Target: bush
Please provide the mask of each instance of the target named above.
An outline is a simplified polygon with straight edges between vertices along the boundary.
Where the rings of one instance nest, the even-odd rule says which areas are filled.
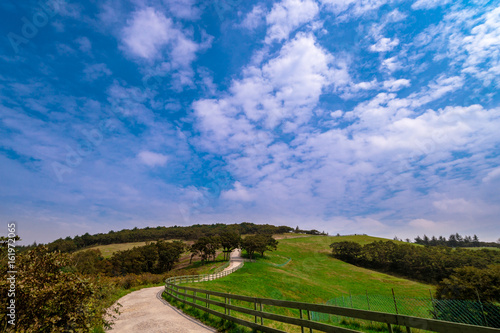
[[[17,274],[15,294],[16,318],[14,327],[6,322],[10,319],[3,311],[0,315],[0,327],[7,327],[7,332],[66,332],[70,331],[77,332],[88,332],[90,327],[97,326],[106,326],[110,324],[103,319],[104,310],[101,305],[101,301],[106,297],[107,285],[101,283],[98,278],[89,278],[74,272],[70,267],[70,261],[67,255],[48,251],[47,247],[41,246],[19,254],[17,258],[17,271],[21,273]],[[9,287],[6,275],[6,269],[2,269],[3,275],[0,281],[0,300],[1,304],[7,304]]]

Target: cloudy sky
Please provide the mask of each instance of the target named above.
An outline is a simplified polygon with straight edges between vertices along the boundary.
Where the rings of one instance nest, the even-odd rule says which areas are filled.
[[[497,1],[405,0],[302,0],[256,1],[230,0],[206,1],[187,0],[21,1],[8,0],[0,2],[0,219],[6,223],[17,221],[19,234],[25,242],[47,242],[62,237],[148,226],[247,221],[313,228],[333,234],[365,233],[378,236],[408,238],[422,235],[477,234],[481,240],[495,241],[500,235],[500,12]]]

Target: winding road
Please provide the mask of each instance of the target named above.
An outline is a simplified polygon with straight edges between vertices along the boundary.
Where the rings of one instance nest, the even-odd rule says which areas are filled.
[[[160,287],[146,288],[133,292],[117,300],[122,306],[120,309],[120,314],[114,321],[113,328],[107,332],[126,333],[158,333],[162,332],[177,333],[216,332],[216,330],[205,325],[199,321],[191,317],[186,315],[176,308],[172,306],[161,297],[165,287],[161,286]],[[241,254],[241,250],[237,249],[231,253],[230,264],[224,271],[230,270],[242,262]]]

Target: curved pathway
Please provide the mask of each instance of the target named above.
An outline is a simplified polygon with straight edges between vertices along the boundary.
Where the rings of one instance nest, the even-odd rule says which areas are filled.
[[[114,321],[113,328],[108,332],[125,333],[160,333],[164,332],[177,333],[217,332],[216,330],[205,325],[199,321],[191,317],[186,315],[176,308],[172,306],[161,297],[164,290],[164,286],[147,288],[132,292],[117,301],[123,306],[119,308],[120,313]],[[224,271],[229,270],[242,263],[241,250],[236,249],[231,254],[230,265]]]

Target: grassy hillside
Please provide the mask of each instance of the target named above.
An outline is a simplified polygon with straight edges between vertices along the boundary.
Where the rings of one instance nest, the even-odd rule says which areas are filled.
[[[110,258],[115,252],[120,251],[128,250],[137,247],[143,246],[149,243],[156,242],[154,241],[145,241],[143,242],[135,242],[119,243],[104,245],[99,245],[85,248],[75,251],[75,253],[88,250],[93,250],[97,249],[101,251],[102,256],[105,258]],[[278,234],[273,236],[277,239],[282,239],[304,237],[310,237],[309,235],[303,234],[292,234]],[[189,245],[193,243],[192,241],[185,241],[183,242]],[[243,235],[242,238],[244,238],[249,235]],[[172,239],[167,241],[173,241]]]
[[[500,248],[496,247],[465,247],[465,249],[474,250],[483,250],[483,249],[496,251],[500,251]]]
[[[316,236],[280,240],[278,250],[272,253],[267,260],[260,260],[254,263],[248,263],[236,273],[218,280],[196,284],[196,287],[244,295],[265,297],[319,303],[323,303],[331,299],[350,292],[354,295],[368,293],[372,295],[392,295],[391,287],[398,296],[419,297],[428,297],[430,290],[435,291],[433,286],[420,283],[354,266],[331,257],[329,245],[333,242],[348,241],[354,241],[363,244],[384,239],[361,235],[359,236],[342,236],[338,237]],[[286,261],[283,257],[290,257],[293,261],[282,267],[277,267],[269,264],[281,260]]]
[[[298,238],[280,239],[277,251],[266,254],[266,258],[250,263],[245,263],[244,267],[227,277],[208,282],[189,284],[194,287],[242,295],[317,303],[325,303],[334,298],[351,293],[353,295],[385,295],[391,301],[393,287],[397,296],[408,297],[429,297],[429,290],[435,292],[432,286],[354,266],[331,257],[329,245],[333,242],[352,241],[364,244],[383,239],[363,235],[334,237],[322,236],[313,236]],[[385,325],[333,318],[332,324],[353,329],[358,329],[368,332],[380,332],[386,329]],[[270,326],[289,332],[300,332],[300,328],[292,325],[273,322]],[[270,311],[279,314],[297,317],[299,312],[290,309],[266,308]],[[253,317],[237,312],[236,317],[252,321]],[[233,304],[246,307],[250,305],[244,302],[235,301]],[[276,266],[288,262],[288,256],[292,259],[289,263],[281,267]],[[395,327],[395,332],[403,332],[400,327]],[[193,314],[200,313],[194,310]]]
[[[128,243],[123,243],[104,245],[93,246],[76,251],[77,252],[79,252],[89,250],[96,250],[96,249],[100,250],[103,257],[106,258],[110,258],[115,252],[120,251],[128,250],[133,248],[143,246],[150,242],[132,242]]]

